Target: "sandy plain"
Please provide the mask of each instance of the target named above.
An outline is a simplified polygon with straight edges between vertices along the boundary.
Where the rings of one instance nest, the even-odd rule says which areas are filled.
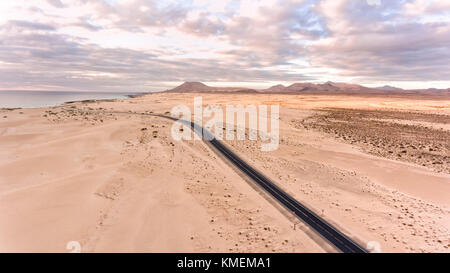
[[[374,241],[386,252],[449,252],[450,244],[450,137],[450,99],[440,97],[327,95],[237,94],[195,94],[159,93],[128,99],[111,101],[79,102],[49,108],[0,110],[0,252],[68,252],[67,242],[78,241],[83,252],[319,252],[334,251],[319,236],[297,221],[242,176],[202,141],[173,141],[170,131],[173,122],[159,117],[143,116],[137,113],[167,113],[176,105],[192,105],[194,96],[202,96],[204,105],[251,104],[280,104],[280,146],[275,152],[260,151],[261,141],[225,141],[233,150],[295,197],[364,245]]]

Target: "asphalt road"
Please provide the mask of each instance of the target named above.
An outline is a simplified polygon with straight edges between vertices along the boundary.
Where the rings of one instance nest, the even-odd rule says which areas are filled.
[[[302,221],[308,225],[337,249],[344,253],[367,253],[368,251],[346,235],[295,199],[280,188],[273,182],[243,160],[220,141],[214,138],[210,132],[198,125],[192,122],[188,122],[183,120],[179,120],[180,121],[191,127],[196,133],[204,136],[203,140],[208,143],[227,159],[236,167],[253,181],[289,211]],[[157,116],[176,121],[179,119],[168,116],[156,114],[141,114],[145,115]]]

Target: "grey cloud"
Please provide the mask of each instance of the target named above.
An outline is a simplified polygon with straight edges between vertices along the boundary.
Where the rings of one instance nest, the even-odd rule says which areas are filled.
[[[188,12],[190,8],[181,2],[174,4],[165,5],[164,2],[140,0],[128,3],[122,3],[118,2],[114,5],[112,5],[102,1],[97,3],[97,11],[96,16],[101,19],[106,18],[118,18],[118,20],[114,20],[113,27],[114,27],[134,32],[141,32],[143,27],[163,27],[174,26],[183,20]],[[145,7],[149,10],[142,10],[141,7]]]
[[[3,88],[13,87],[19,83],[22,87],[29,88],[49,86],[53,89],[77,90],[114,91],[145,91],[162,81],[183,81],[187,79],[207,81],[257,81],[278,80],[285,77],[294,80],[302,79],[302,75],[289,74],[285,71],[275,71],[249,70],[247,66],[225,62],[219,60],[195,59],[186,59],[178,61],[168,61],[156,54],[120,48],[109,49],[90,44],[85,44],[83,40],[77,40],[72,37],[53,33],[31,34],[18,33],[3,33],[0,38],[3,42],[0,46],[0,61],[7,63],[0,68],[0,79]]]
[[[189,33],[200,36],[221,35],[225,29],[225,25],[220,19],[213,21],[207,18],[207,13],[202,13],[199,19],[193,20],[186,20],[181,27],[182,30]]]
[[[47,24],[40,23],[36,22],[32,22],[20,20],[11,20],[1,28],[19,28],[33,30],[37,30],[52,31],[56,30],[54,26]]]
[[[55,7],[59,8],[63,8],[66,6],[59,0],[47,0],[48,3]]]
[[[230,51],[226,52],[236,61],[245,62],[252,67],[265,67],[289,63],[290,58],[297,58],[302,56],[304,52],[304,46],[298,41],[291,38],[292,34],[299,34],[307,39],[316,39],[322,35],[324,30],[316,26],[321,26],[320,18],[315,17],[312,11],[307,4],[309,4],[285,1],[281,5],[271,8],[258,8],[261,15],[259,18],[249,18],[244,16],[230,15],[225,25],[219,16],[216,20],[207,19],[216,15],[205,12],[200,18],[195,21],[184,21],[181,28],[185,33],[201,36],[215,36],[225,40],[240,48],[239,50]]]
[[[145,32],[145,28],[151,27],[160,31],[161,35],[165,35],[164,28],[175,27],[187,34],[201,37],[214,36],[226,41],[240,48],[233,52],[245,54],[231,56],[235,61],[246,62],[259,68],[289,63],[290,58],[296,58],[304,54],[304,47],[300,42],[291,38],[293,34],[301,35],[308,39],[317,39],[324,35],[322,23],[309,7],[309,1],[302,3],[283,1],[281,5],[272,9],[266,8],[259,8],[262,15],[259,19],[247,18],[230,13],[218,15],[206,11],[200,14],[199,18],[194,20],[186,18],[191,7],[178,1],[172,4],[162,4],[157,1],[150,1],[138,0],[128,3],[121,3],[111,4],[105,1],[97,1],[93,2],[81,1],[81,4],[88,3],[95,6],[95,12],[89,18],[92,22],[83,19],[73,25],[85,28],[90,31],[99,31],[102,27],[117,28],[133,32]],[[98,26],[94,24],[97,19],[110,19],[111,24],[107,26]],[[228,19],[226,25],[220,16],[224,16]],[[141,8],[146,7],[147,11]]]
[[[328,24],[333,24],[333,20],[347,21],[351,26],[344,29],[334,29],[328,38],[332,41],[327,44],[314,44],[308,48],[308,55],[313,66],[320,67],[330,67],[342,70],[340,75],[375,80],[445,80],[450,78],[449,68],[450,58],[450,23],[423,23],[411,20],[400,15],[402,4],[384,1],[380,7],[363,12],[362,6],[354,1],[348,1],[352,3],[343,7],[335,18],[325,18]]]
[[[424,23],[417,19],[402,15],[402,8],[405,1],[381,1],[381,5],[371,6],[365,1],[348,1],[333,11],[331,19],[319,6],[324,0],[284,1],[278,7],[258,9],[261,15],[255,19],[230,13],[216,14],[204,10],[197,19],[188,19],[191,8],[179,1],[169,5],[165,2],[139,0],[129,3],[79,0],[75,3],[93,6],[92,12],[69,24],[91,31],[101,31],[105,29],[118,29],[133,32],[145,32],[150,28],[166,38],[171,27],[197,38],[215,38],[233,46],[233,50],[212,50],[223,57],[216,59],[183,59],[169,62],[165,57],[190,53],[190,49],[183,46],[156,49],[150,52],[119,48],[103,48],[71,35],[62,35],[55,31],[58,25],[16,20],[0,26],[0,61],[4,62],[0,68],[0,80],[5,88],[19,83],[25,86],[51,86],[63,89],[99,90],[133,90],[144,91],[159,82],[192,80],[203,81],[290,81],[311,80],[315,78],[283,69],[267,68],[282,65],[298,68],[309,68],[293,64],[294,60],[301,58],[309,61],[312,67],[340,69],[340,75],[372,80],[448,80],[450,76],[450,24],[446,22]],[[344,28],[338,28],[344,22]]]
[[[72,24],[72,26],[80,27],[90,31],[98,31],[104,29],[102,26],[95,25],[89,22],[89,18],[87,17],[83,17],[79,18],[78,22]]]

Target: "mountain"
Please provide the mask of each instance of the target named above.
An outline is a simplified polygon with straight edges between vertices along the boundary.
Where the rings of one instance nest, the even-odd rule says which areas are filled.
[[[308,83],[295,83],[291,85],[286,87],[285,91],[289,93],[295,92],[299,92],[311,90],[314,88],[314,84]]]
[[[165,92],[192,93],[251,93],[274,94],[337,94],[374,95],[428,95],[445,96],[450,95],[450,89],[428,89],[406,90],[386,85],[386,86],[375,88],[371,88],[355,84],[342,83],[329,81],[327,82],[318,84],[302,82],[293,84],[286,86],[279,84],[266,89],[258,90],[241,87],[212,87],[199,82],[185,82],[179,86]]]
[[[179,86],[168,91],[171,92],[178,92],[182,93],[189,92],[206,92],[212,89],[208,86],[200,82],[185,82]]]
[[[294,83],[294,84],[287,86],[286,86],[279,84],[266,89],[262,90],[262,92],[267,93],[296,93],[304,91],[312,87],[313,85],[309,83]]]
[[[367,91],[372,88],[368,88],[357,84],[339,83],[328,81],[329,82],[325,83],[328,87],[329,86],[335,87],[342,91]]]
[[[403,90],[403,89],[388,85],[386,85],[381,87],[377,87],[374,89],[383,90],[390,91],[394,91]]]
[[[360,85],[355,84],[339,83],[329,81],[323,84],[303,83],[295,83],[291,85],[286,87],[279,85],[273,86],[267,89],[263,90],[264,93],[316,93],[320,94],[324,93],[328,93],[332,94],[337,93],[351,93],[366,92],[370,90],[370,88],[364,87]]]
[[[199,93],[220,92],[228,92],[249,93],[253,93],[257,92],[256,90],[247,88],[237,87],[212,87],[204,84],[200,82],[185,82],[179,86],[167,91],[168,92],[189,93]]]
[[[267,89],[267,90],[274,91],[281,91],[285,90],[286,87],[284,85],[280,84],[273,86]]]

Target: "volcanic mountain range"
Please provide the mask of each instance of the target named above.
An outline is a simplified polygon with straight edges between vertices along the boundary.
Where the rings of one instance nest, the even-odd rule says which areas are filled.
[[[417,94],[440,95],[450,95],[450,89],[422,89],[406,90],[390,86],[386,86],[375,88],[371,88],[356,84],[339,83],[328,81],[328,82],[320,84],[301,82],[303,83],[296,83],[286,86],[279,84],[266,89],[253,89],[242,87],[212,87],[199,82],[185,82],[179,86],[165,92],[188,93],[209,93],[214,92],[223,93],[227,93],[231,92],[236,93],[254,93],[271,94],[275,93],[286,94],[384,94],[388,95],[397,94]]]

